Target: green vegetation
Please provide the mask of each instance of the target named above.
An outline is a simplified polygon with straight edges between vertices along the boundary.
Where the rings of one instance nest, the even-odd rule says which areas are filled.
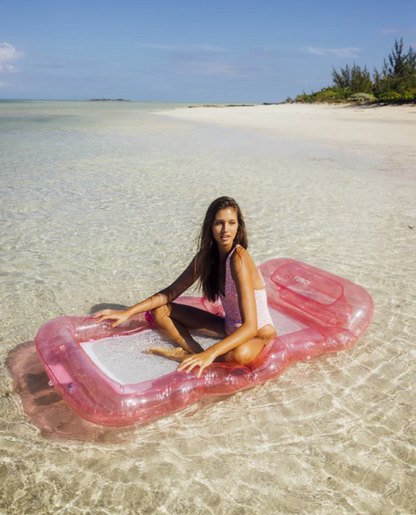
[[[345,68],[341,68],[339,72],[333,68],[332,76],[333,82],[332,86],[325,88],[315,93],[298,95],[295,101],[309,103],[315,103],[324,102],[328,103],[361,102],[408,103],[416,101],[416,52],[410,47],[406,54],[403,47],[403,39],[399,42],[395,40],[394,48],[384,61],[383,67],[380,72],[375,68],[372,79],[366,67],[362,69],[354,63],[352,67],[347,64]]]

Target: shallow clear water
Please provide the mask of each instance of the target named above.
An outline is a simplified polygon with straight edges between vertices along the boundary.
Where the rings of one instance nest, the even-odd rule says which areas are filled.
[[[416,513],[415,313],[416,309],[416,176],[413,164],[389,149],[351,148],[347,152],[321,142],[290,142],[252,133],[176,121],[150,111],[172,106],[152,104],[104,104],[69,102],[0,103],[0,272],[1,360],[9,365],[0,371],[1,513],[219,514],[345,514],[354,513],[395,514]],[[170,283],[190,261],[202,216],[211,199],[224,194],[234,196],[242,206],[249,231],[251,255],[258,264],[273,257],[289,256],[328,270],[360,284],[374,297],[375,311],[372,325],[352,350],[292,366],[277,380],[230,397],[204,400],[182,412],[133,429],[95,428],[74,418],[45,381],[31,343],[41,324],[60,315],[86,315],[105,304],[130,305]]]

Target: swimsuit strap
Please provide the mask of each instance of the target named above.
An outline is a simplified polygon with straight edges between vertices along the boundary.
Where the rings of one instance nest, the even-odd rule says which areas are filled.
[[[236,294],[235,285],[231,272],[230,260],[237,247],[241,246],[238,243],[231,251],[227,257],[225,265],[225,283],[224,288],[225,296],[227,296],[227,285],[233,289],[235,294]],[[231,283],[234,286],[230,286]],[[221,291],[220,294],[222,295]]]
[[[226,267],[227,265],[227,264],[231,258],[231,257],[237,248],[238,247],[242,245],[237,244],[232,250],[229,254],[226,261]]]
[[[240,246],[238,243],[232,250],[227,257],[225,267],[225,276],[226,274],[225,281],[225,292],[226,294],[227,284],[227,276],[234,282],[232,278],[231,271],[230,261],[232,256],[236,249],[236,248]]]

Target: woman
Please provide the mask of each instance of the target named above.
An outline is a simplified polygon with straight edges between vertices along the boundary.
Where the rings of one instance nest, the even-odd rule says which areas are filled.
[[[135,314],[150,311],[155,324],[179,346],[171,350],[160,347],[149,348],[146,352],[160,355],[180,362],[178,369],[188,372],[199,366],[198,375],[214,361],[234,362],[244,364],[250,363],[276,334],[267,304],[266,292],[263,278],[246,249],[248,245],[244,220],[240,209],[235,200],[229,197],[220,197],[211,203],[207,211],[200,234],[197,254],[184,272],[167,288],[134,306],[124,311],[103,310],[93,316],[101,321],[108,319],[117,320],[111,327],[116,327]],[[220,297],[225,313],[225,318],[194,307],[172,302],[197,281],[199,280],[204,296],[212,302]],[[189,330],[201,331],[208,335],[223,338],[205,351],[192,337]]]

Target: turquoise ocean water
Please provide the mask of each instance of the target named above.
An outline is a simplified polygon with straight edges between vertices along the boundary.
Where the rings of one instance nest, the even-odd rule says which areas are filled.
[[[1,513],[14,514],[248,514],[416,514],[415,312],[416,184],[413,166],[398,166],[394,156],[372,150],[342,149],[317,141],[298,142],[263,134],[180,121],[154,113],[182,106],[162,103],[0,102],[0,354],[2,365],[0,376]],[[212,402],[206,398],[183,412],[131,429],[104,429],[79,422],[46,383],[34,350],[33,337],[44,322],[61,315],[87,315],[103,304],[131,305],[170,283],[190,261],[203,214],[211,200],[223,194],[237,198],[244,212],[249,233],[251,253],[257,264],[276,256],[293,257],[351,279],[369,290],[377,306],[371,327],[352,350],[292,366],[277,381]]]

